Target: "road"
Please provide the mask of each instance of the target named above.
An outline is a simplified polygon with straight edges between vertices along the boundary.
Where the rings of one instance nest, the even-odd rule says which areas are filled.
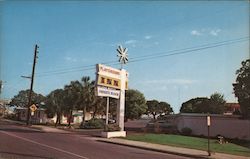
[[[168,154],[150,151],[134,148],[123,146],[100,142],[96,141],[92,137],[84,135],[73,133],[55,133],[43,132],[39,130],[32,129],[28,127],[18,125],[4,121],[0,121],[0,159],[167,159],[188,159],[185,157]]]

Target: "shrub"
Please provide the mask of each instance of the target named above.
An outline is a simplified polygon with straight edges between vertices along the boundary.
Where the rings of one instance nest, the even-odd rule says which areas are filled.
[[[187,136],[192,134],[192,129],[187,127],[185,127],[181,129],[181,134],[183,135],[187,135]]]
[[[116,124],[110,124],[106,126],[105,127],[105,131],[108,132],[116,131],[120,131],[122,129]]]
[[[89,129],[99,129],[104,128],[104,125],[103,120],[99,119],[94,119],[96,118],[92,119],[85,123],[84,124],[82,127],[82,128]]]

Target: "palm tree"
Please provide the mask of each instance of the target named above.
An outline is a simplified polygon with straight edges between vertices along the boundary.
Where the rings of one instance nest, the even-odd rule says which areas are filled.
[[[83,99],[81,105],[82,110],[83,108],[83,120],[82,124],[86,123],[85,122],[85,116],[87,109],[90,110],[93,105],[94,97],[94,86],[95,82],[94,81],[90,81],[90,77],[89,76],[85,76],[81,78],[82,86],[82,95]]]
[[[67,106],[67,110],[69,117],[69,121],[68,126],[72,125],[71,124],[71,123],[73,116],[73,110],[76,109],[77,109],[78,104],[81,99],[81,94],[82,96],[81,91],[82,93],[81,88],[82,90],[81,85],[79,81],[71,81],[71,83],[70,84],[65,86],[64,88],[65,92],[65,100],[66,98],[65,102]]]
[[[96,95],[93,95],[94,99],[93,97],[93,106],[91,107],[93,111],[93,118],[95,118],[97,113],[105,114],[105,109],[106,111],[104,104],[105,106],[106,102],[104,98],[95,96]]]
[[[50,117],[54,117],[52,116],[57,115],[56,124],[55,122],[55,126],[56,128],[58,124],[61,124],[61,117],[64,111],[64,100],[63,102],[64,95],[64,91],[61,89],[57,89],[53,91],[47,96],[46,102],[46,106],[47,110],[46,108],[47,113]]]

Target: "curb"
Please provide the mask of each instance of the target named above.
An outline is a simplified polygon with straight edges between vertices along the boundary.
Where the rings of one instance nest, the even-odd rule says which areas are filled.
[[[166,150],[162,150],[153,148],[149,148],[141,146],[126,144],[125,143],[121,143],[110,141],[98,139],[96,141],[107,143],[118,145],[126,146],[136,148],[147,150],[158,152],[171,154],[185,157],[189,157],[197,159],[206,159],[211,158],[213,157],[206,156],[202,156],[187,154],[170,151]]]

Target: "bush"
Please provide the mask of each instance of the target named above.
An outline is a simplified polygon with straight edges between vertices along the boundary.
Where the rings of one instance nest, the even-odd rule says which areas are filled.
[[[17,120],[17,116],[16,118],[15,114],[8,114],[4,116],[5,119],[16,120]]]
[[[192,134],[192,129],[187,127],[185,127],[181,129],[181,134],[183,135],[187,135],[188,136]]]
[[[85,123],[84,124],[82,127],[82,128],[89,129],[99,129],[104,128],[104,124],[103,120],[99,119],[94,119],[96,118],[92,119]]]
[[[116,124],[110,124],[106,126],[105,127],[105,131],[108,132],[116,131],[120,131],[122,129]]]

